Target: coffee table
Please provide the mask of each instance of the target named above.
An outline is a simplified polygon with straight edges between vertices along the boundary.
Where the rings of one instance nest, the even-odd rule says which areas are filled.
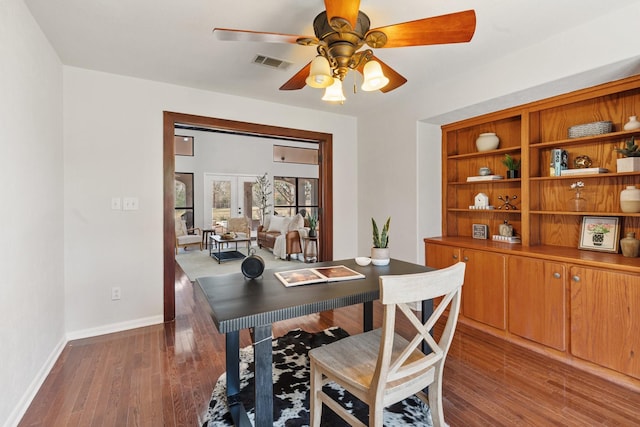
[[[209,248],[209,254],[220,263],[223,262],[243,259],[249,255],[250,247],[250,237],[245,237],[230,239],[225,239],[218,235],[210,235],[209,239],[210,243]],[[243,242],[247,242],[247,255],[245,255],[238,250],[238,244]],[[235,249],[223,249],[223,244],[228,244],[235,243]],[[214,245],[217,250],[214,250]],[[230,245],[226,247],[230,248]]]

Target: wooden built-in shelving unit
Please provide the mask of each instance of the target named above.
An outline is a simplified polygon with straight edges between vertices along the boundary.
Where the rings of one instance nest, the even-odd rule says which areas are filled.
[[[462,260],[468,264],[463,296],[462,321],[492,333],[640,389],[640,258],[629,258],[619,254],[578,249],[583,216],[620,217],[621,236],[632,230],[640,237],[640,213],[622,213],[619,206],[620,191],[629,185],[640,185],[640,172],[616,173],[617,149],[633,136],[640,141],[640,131],[624,131],[623,127],[632,115],[640,115],[640,75],[442,126],[443,199],[442,236],[425,239],[427,265],[440,268]],[[576,155],[588,155],[593,162],[592,167],[607,168],[610,172],[596,175],[550,176],[551,151],[557,148],[568,151],[570,168]],[[519,178],[468,182],[466,177],[478,175],[479,167],[489,167],[495,174],[506,175],[501,161],[506,153],[522,161]],[[506,219],[512,226],[522,242],[514,244],[472,238],[473,224],[487,224],[490,235],[498,233],[498,228]],[[568,127],[597,121],[612,121],[613,129],[611,133],[568,139]],[[574,194],[570,187],[575,181],[583,181],[587,209],[582,212],[571,211],[568,203]],[[500,137],[500,146],[494,150],[479,152],[474,143],[480,133],[494,132]],[[488,195],[492,210],[470,209],[476,194],[481,192]],[[500,210],[498,196],[515,197],[516,210]]]

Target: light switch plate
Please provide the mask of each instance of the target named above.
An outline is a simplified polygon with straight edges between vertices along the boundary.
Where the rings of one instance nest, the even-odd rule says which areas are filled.
[[[112,197],[111,202],[111,209],[114,210],[121,210],[122,208],[121,198],[119,197]]]
[[[138,210],[139,206],[139,199],[136,197],[127,197],[123,198],[123,209],[126,210]]]

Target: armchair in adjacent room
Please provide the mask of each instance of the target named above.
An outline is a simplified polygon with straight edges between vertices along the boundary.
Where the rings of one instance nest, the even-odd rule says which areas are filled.
[[[201,251],[203,238],[200,228],[194,228],[188,229],[185,220],[176,217],[175,224],[175,228],[176,242],[175,251],[177,255],[179,247],[185,247],[185,251],[188,246],[199,245]]]
[[[226,232],[234,232],[238,238],[251,238],[251,223],[248,217],[241,217],[231,218],[228,220]]]

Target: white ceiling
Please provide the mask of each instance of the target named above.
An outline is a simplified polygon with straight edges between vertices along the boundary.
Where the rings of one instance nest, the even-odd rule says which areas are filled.
[[[307,87],[298,91],[281,91],[277,89],[315,56],[315,48],[288,44],[219,41],[211,32],[217,27],[313,36],[312,20],[325,7],[322,0],[58,0],[25,0],[33,15],[65,65],[95,70],[298,106],[357,116],[360,108],[415,94],[416,88],[431,84],[435,85],[456,70],[471,67],[479,61],[490,61],[562,32],[569,27],[582,24],[614,9],[624,7],[639,0],[528,0],[362,0],[359,8],[370,17],[372,28],[474,8],[477,18],[476,32],[470,43],[375,50],[375,55],[408,79],[408,83],[391,93],[352,93],[353,71],[345,79],[346,104],[333,106],[320,100],[323,91]],[[286,70],[273,69],[251,63],[257,53],[291,62],[292,66]]]

